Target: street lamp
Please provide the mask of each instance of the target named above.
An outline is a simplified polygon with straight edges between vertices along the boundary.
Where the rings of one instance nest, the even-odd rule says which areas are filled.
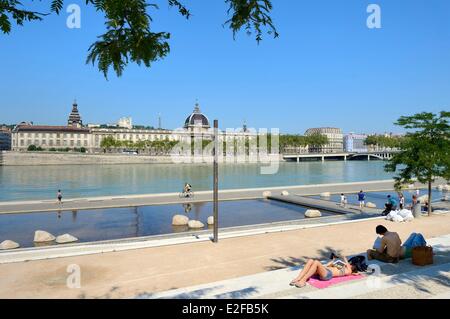
[[[218,244],[218,220],[219,222],[218,213],[218,163],[219,143],[218,124],[218,120],[214,120],[214,149],[213,153],[214,157],[213,164],[213,203],[214,221],[214,231],[213,242]]]

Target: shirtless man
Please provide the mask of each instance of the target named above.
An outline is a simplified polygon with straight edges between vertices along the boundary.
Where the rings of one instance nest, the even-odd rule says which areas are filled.
[[[399,236],[396,232],[389,232],[384,226],[380,225],[376,227],[376,233],[382,236],[381,245],[378,249],[368,249],[367,254],[368,260],[375,259],[383,262],[390,263],[397,263],[402,255],[402,250],[401,246],[402,242]]]

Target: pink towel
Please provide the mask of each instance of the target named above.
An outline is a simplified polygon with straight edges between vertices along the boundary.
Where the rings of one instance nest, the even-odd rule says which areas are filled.
[[[313,277],[309,279],[308,283],[313,286],[319,289],[323,289],[336,284],[348,281],[356,280],[361,279],[364,277],[358,273],[357,275],[353,275],[341,277],[335,277],[328,281],[322,281],[317,277]]]

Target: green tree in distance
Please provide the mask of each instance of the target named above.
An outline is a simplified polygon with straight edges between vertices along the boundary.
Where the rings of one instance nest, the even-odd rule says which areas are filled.
[[[145,0],[85,0],[87,6],[91,6],[104,15],[106,32],[98,37],[97,41],[90,46],[86,62],[96,64],[106,79],[111,66],[119,78],[121,76],[125,67],[131,62],[148,67],[154,62],[164,58],[170,53],[170,46],[168,41],[172,35],[168,32],[153,32],[152,25],[153,19],[149,12],[153,10],[152,15],[159,7],[157,3],[149,3]],[[276,38],[278,34],[270,15],[272,8],[271,0],[223,0],[229,6],[228,13],[231,17],[224,23],[233,31],[233,38],[242,28],[250,35],[254,35],[258,43],[262,40],[264,32]],[[38,12],[28,9],[18,0],[0,0],[0,30],[7,35],[12,31],[12,21],[21,26],[26,22],[40,21],[50,14],[58,14],[63,10],[64,0],[51,0],[49,12]],[[154,2],[165,3],[177,9],[180,15],[187,19],[191,18],[191,11],[179,0],[154,0]]]
[[[365,141],[365,145],[378,146],[378,147],[391,148],[398,148],[401,146],[402,142],[404,139],[404,137],[394,137],[379,135],[371,135],[367,137]]]
[[[432,184],[438,176],[450,180],[450,127],[449,123],[450,113],[444,111],[439,114],[429,113],[426,112],[407,117],[401,117],[395,124],[413,131],[407,133],[400,146],[400,152],[394,155],[385,168],[387,172],[399,172],[395,177],[396,183],[396,188],[400,189],[402,184],[411,183],[415,177],[420,182],[428,185],[428,215],[431,215],[432,209],[431,205],[432,197],[431,190]]]
[[[117,142],[113,137],[109,136],[103,138],[99,146],[105,150],[109,150],[108,151],[112,149],[113,148],[117,147]]]
[[[309,146],[320,147],[325,145],[329,143],[329,140],[327,136],[320,134],[315,134],[307,136],[299,135],[283,134],[279,134],[279,152],[282,153],[288,148],[297,148]],[[271,150],[272,138],[272,134],[267,134],[267,150]],[[260,145],[260,141],[262,136],[258,136],[258,147],[264,147],[264,145]]]
[[[317,149],[322,147],[325,145],[329,144],[329,140],[327,136],[318,133],[314,133],[316,134],[313,134],[306,136],[307,145],[309,145],[309,146]]]

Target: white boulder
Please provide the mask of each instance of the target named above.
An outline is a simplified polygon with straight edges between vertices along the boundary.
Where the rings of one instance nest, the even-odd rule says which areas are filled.
[[[188,225],[189,219],[187,216],[181,215],[175,215],[172,220],[172,225],[175,226],[184,226]]]
[[[282,191],[281,195],[284,196],[289,196],[289,192],[287,191]]]
[[[51,234],[45,231],[39,230],[35,231],[34,242],[39,243],[51,242],[55,240],[57,238]]]
[[[424,196],[420,196],[418,199],[418,201],[422,204],[426,204],[424,203],[428,202],[428,195],[422,195]]]
[[[60,244],[64,244],[71,243],[78,241],[78,238],[75,237],[69,234],[65,234],[56,237],[56,243]]]
[[[329,192],[323,192],[325,193],[321,193],[320,196],[321,197],[326,197],[324,198],[331,197],[331,193]]]
[[[212,225],[214,225],[214,216],[210,216],[209,218],[208,216],[207,223],[207,224],[211,226]]]
[[[268,197],[272,196],[272,193],[269,191],[264,191],[263,193],[263,197],[267,198]]]
[[[19,244],[13,241],[9,240],[4,240],[0,245],[0,250],[7,250],[19,248],[20,246]]]
[[[317,218],[322,216],[321,212],[318,210],[307,210],[305,213],[305,217],[310,218]]]
[[[443,188],[444,191],[450,191],[450,185],[444,185]]]
[[[190,220],[188,223],[188,227],[193,229],[197,229],[204,228],[205,226],[202,222],[194,220]]]
[[[371,202],[367,202],[366,205],[367,208],[377,208],[376,204]]]
[[[444,185],[440,184],[442,185],[438,185],[436,188],[437,190],[442,191],[444,189]]]

